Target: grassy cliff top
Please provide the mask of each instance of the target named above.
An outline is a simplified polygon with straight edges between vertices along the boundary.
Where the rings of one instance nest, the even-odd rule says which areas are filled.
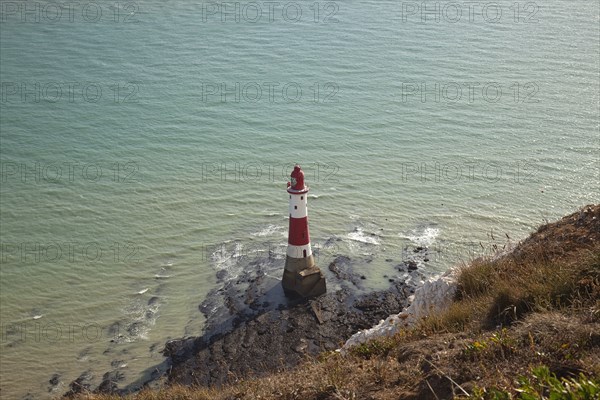
[[[219,388],[167,387],[161,390],[148,390],[129,396],[136,400],[183,399],[322,399],[442,399],[467,397],[478,399],[600,399],[600,205],[589,205],[557,221],[542,226],[508,253],[493,259],[476,259],[460,271],[455,299],[448,310],[423,320],[413,328],[401,332],[392,338],[380,339],[356,347],[345,357],[337,353],[324,353],[317,359],[308,359],[298,368],[279,372],[263,378],[233,377],[230,386]],[[79,398],[99,400],[117,399],[117,396],[84,394]]]

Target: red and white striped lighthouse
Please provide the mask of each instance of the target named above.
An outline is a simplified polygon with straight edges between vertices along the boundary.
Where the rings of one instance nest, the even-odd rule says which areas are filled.
[[[326,293],[326,284],[325,279],[321,271],[315,264],[311,248],[308,225],[307,206],[307,196],[309,189],[304,182],[304,174],[299,165],[295,165],[287,190],[289,194],[289,221],[288,244],[282,284],[286,295],[290,296],[313,297]]]

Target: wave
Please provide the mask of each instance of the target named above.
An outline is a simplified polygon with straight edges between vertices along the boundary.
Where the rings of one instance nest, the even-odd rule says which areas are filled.
[[[154,297],[147,301],[141,299],[133,301],[125,308],[124,313],[126,315],[126,319],[122,328],[119,328],[119,342],[125,342],[129,343],[141,339],[145,340],[148,339],[148,335],[154,325],[155,325],[160,304],[158,297]]]
[[[379,238],[374,234],[365,234],[363,228],[359,227],[356,227],[353,232],[351,232],[347,235],[350,240],[367,244],[377,245],[381,244]]]
[[[253,236],[263,237],[272,235],[277,234],[283,235],[284,237],[287,236],[287,235],[285,231],[285,227],[271,224],[256,232],[250,234]]]
[[[228,279],[236,279],[242,271],[241,267],[239,267],[238,262],[243,255],[244,246],[239,242],[234,242],[233,246],[225,246],[225,243],[218,247],[211,255],[211,259],[214,266],[217,271],[217,276],[221,278],[226,274]]]
[[[410,233],[405,235],[401,235],[408,239],[416,245],[423,247],[428,247],[433,244],[440,233],[440,229],[432,226],[423,227],[414,229]]]
[[[315,194],[310,193],[309,195],[308,193],[308,198],[311,199],[318,199],[327,198],[331,198],[334,197],[330,194],[325,193]]]

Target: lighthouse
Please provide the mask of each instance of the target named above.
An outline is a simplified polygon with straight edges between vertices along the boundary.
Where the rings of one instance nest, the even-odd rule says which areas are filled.
[[[315,264],[310,243],[307,212],[307,196],[309,189],[304,182],[304,173],[299,165],[295,165],[294,169],[291,174],[291,180],[288,184],[287,191],[289,195],[289,221],[288,244],[282,283],[286,296],[293,297],[316,297],[326,292],[326,283],[322,272]]]

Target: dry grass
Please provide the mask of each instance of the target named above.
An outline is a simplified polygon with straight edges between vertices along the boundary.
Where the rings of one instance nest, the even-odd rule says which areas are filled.
[[[600,206],[590,206],[555,223],[543,226],[509,254],[494,260],[477,260],[461,271],[455,300],[449,310],[422,321],[413,329],[401,332],[393,338],[377,340],[357,347],[346,358],[334,353],[323,354],[316,360],[308,360],[296,369],[277,373],[265,378],[241,380],[223,388],[202,388],[172,387],[157,391],[144,391],[130,397],[139,400],[188,399],[210,400],[249,399],[444,399],[475,394],[477,398],[492,398],[493,390],[500,390],[509,396],[516,396],[517,376],[531,378],[535,366],[543,365],[559,377],[575,377],[582,372],[598,385],[600,381]],[[82,395],[81,399],[98,400],[116,399],[119,397]]]
[[[594,248],[587,248],[572,254],[570,258],[543,262],[537,260],[544,258],[544,254],[524,262],[510,257],[505,257],[494,261],[478,260],[461,271],[458,281],[458,287],[454,301],[449,310],[441,314],[432,316],[419,324],[418,329],[428,334],[447,332],[477,331],[502,328],[522,319],[530,313],[557,310],[578,314],[588,314],[588,319],[598,321],[600,316],[600,243]]]

